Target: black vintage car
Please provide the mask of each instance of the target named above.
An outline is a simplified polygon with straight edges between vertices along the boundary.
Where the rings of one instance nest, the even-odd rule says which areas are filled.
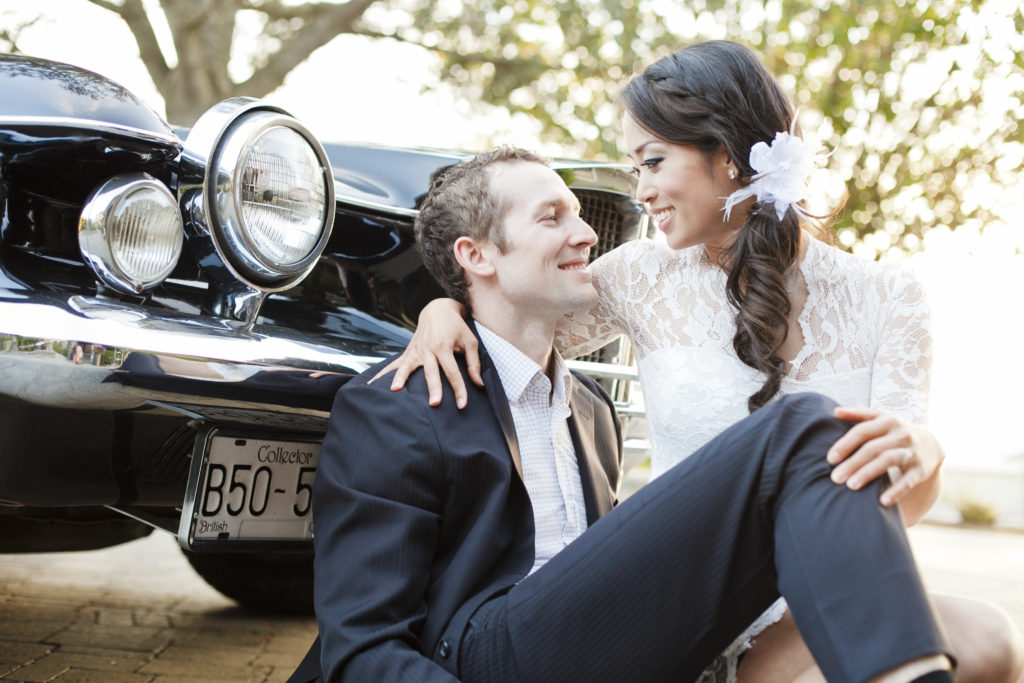
[[[246,606],[305,612],[311,608],[311,492],[319,446],[334,394],[344,381],[406,344],[421,306],[442,292],[421,264],[413,245],[412,222],[432,176],[464,155],[361,145],[321,145],[300,123],[279,108],[249,99],[231,99],[214,106],[188,131],[176,131],[131,93],[99,75],[68,65],[20,56],[0,55],[0,552],[75,550],[115,544],[160,529],[175,534],[191,563],[209,583]],[[585,217],[601,236],[595,255],[646,233],[647,220],[632,195],[634,180],[622,166],[561,161],[554,166],[579,196]],[[576,365],[607,382],[627,418],[637,412],[629,403],[628,349],[619,341]]]

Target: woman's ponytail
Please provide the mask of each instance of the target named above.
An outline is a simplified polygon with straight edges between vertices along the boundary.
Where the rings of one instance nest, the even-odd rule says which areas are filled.
[[[777,352],[788,333],[788,317],[792,308],[786,285],[787,272],[796,261],[799,249],[800,227],[795,210],[788,210],[782,220],[778,220],[773,206],[755,203],[746,222],[725,255],[729,270],[726,288],[728,300],[736,311],[736,330],[732,346],[743,363],[765,374],[765,380],[761,388],[748,398],[748,410],[752,412],[768,403],[777,394],[786,371],[786,362]]]

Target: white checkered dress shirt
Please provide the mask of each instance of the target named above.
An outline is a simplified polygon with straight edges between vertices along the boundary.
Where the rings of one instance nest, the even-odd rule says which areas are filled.
[[[570,412],[569,401],[573,385],[573,379],[561,357],[554,351],[554,387],[539,365],[506,340],[476,322],[482,341],[496,368],[507,397],[518,441],[526,487],[532,504],[536,531],[535,544],[535,560],[531,572],[535,571],[588,528],[582,486],[575,453],[567,422]]]

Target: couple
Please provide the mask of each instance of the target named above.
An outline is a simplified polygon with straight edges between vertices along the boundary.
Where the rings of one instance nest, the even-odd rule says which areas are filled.
[[[583,316],[601,308],[589,276],[579,271],[594,234],[576,218],[574,199],[555,174],[528,154],[498,152],[453,169],[435,185],[417,224],[426,263],[455,297],[471,304],[482,344],[485,390],[474,388],[464,411],[425,408],[427,389],[420,375],[397,397],[360,377],[339,393],[317,481],[317,597],[325,678],[362,680],[645,680],[691,680],[782,591],[828,680],[911,680],[921,673],[944,680],[948,651],[919,584],[895,508],[877,505],[885,465],[898,464],[904,472],[887,495],[909,502],[936,477],[935,443],[921,430],[896,422],[910,440],[898,441],[878,429],[894,423],[863,410],[840,415],[862,423],[848,430],[822,398],[803,395],[777,401],[730,429],[610,513],[618,477],[617,423],[606,397],[586,378],[569,378],[551,344],[556,322],[567,312]],[[754,185],[746,158],[730,148],[737,133],[726,125],[742,104],[736,101],[715,115],[689,114],[723,130],[723,138],[658,135],[658,118],[643,120],[627,89],[629,151],[641,169],[640,199],[651,203],[672,247],[702,244],[708,259],[718,257],[708,208],[732,180],[736,190]],[[768,378],[750,399],[753,408],[777,393],[790,354],[762,332],[780,328],[772,302],[809,299],[806,286],[784,291],[797,255],[818,247],[801,239],[797,217],[785,196],[736,205],[739,230],[728,255],[734,265],[772,240],[783,243],[775,280],[765,259],[751,258],[740,275],[736,352]],[[687,58],[679,53],[633,82],[658,105],[709,106],[700,91],[671,81]],[[701,75],[710,82],[750,69],[748,51],[728,43],[691,47],[697,61],[724,56],[737,63]],[[789,107],[777,100],[776,118],[760,125],[771,131],[789,130]],[[719,89],[718,96],[773,96],[757,88]],[[852,473],[875,484],[840,488]],[[854,454],[833,471],[824,454],[834,446],[830,461]],[[674,334],[671,306],[664,310],[667,334]],[[321,657],[312,654],[309,671],[316,675]],[[666,332],[651,328],[650,344]],[[801,660],[788,655],[775,665]],[[752,238],[744,232],[764,223]]]

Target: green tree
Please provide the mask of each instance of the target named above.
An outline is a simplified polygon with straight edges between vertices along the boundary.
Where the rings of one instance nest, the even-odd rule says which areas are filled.
[[[811,0],[692,0],[686,4],[655,0],[566,0],[556,3],[518,2],[432,4],[408,8],[415,21],[390,28],[403,38],[433,47],[444,57],[442,76],[478,100],[525,112],[543,122],[546,134],[560,140],[574,153],[601,158],[620,158],[614,85],[643,65],[688,41],[730,37],[758,49],[799,105],[804,130],[817,130],[824,146],[834,151],[828,161],[830,210],[849,196],[836,228],[844,245],[860,242],[864,252],[877,255],[891,248],[915,250],[926,232],[938,226],[980,228],[1009,214],[999,192],[1018,185],[1024,154],[1024,128],[1019,128],[1024,90],[1024,16],[1018,2],[1003,1]]]
[[[541,121],[544,137],[561,144],[569,155],[620,159],[618,115],[614,102],[617,85],[641,66],[683,44],[701,39],[729,37],[758,49],[800,106],[804,131],[818,131],[825,146],[834,150],[828,161],[831,181],[826,190],[833,206],[850,196],[837,227],[843,244],[860,243],[868,252],[881,253],[892,247],[914,250],[925,232],[938,226],[978,228],[1007,215],[1006,189],[1017,185],[1024,157],[1024,131],[1018,129],[1024,90],[1024,14],[1015,0],[694,0],[684,3],[673,0],[349,0],[345,2],[286,2],[282,0],[159,0],[159,13],[141,0],[85,0],[117,14],[133,32],[142,59],[166,103],[169,120],[187,125],[217,100],[236,95],[265,96],[281,85],[288,73],[317,49],[344,33],[417,44],[440,58],[439,80],[455,85],[472,107],[501,106]],[[155,22],[166,22],[173,39],[173,56],[161,49]],[[16,50],[19,25],[0,28],[0,44]],[[247,78],[232,80],[228,63],[247,63]]]

